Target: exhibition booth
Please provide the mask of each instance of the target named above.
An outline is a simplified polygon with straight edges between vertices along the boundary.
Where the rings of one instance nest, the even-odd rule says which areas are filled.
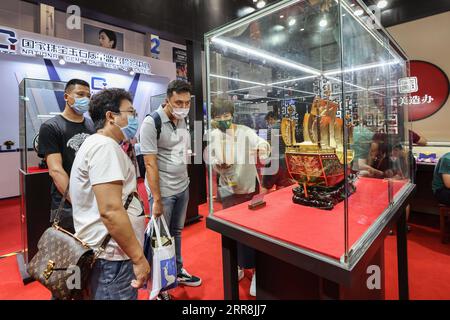
[[[193,87],[190,113],[186,124],[191,136],[190,162],[188,166],[191,189],[186,225],[206,218],[187,233],[188,249],[207,268],[216,263],[215,278],[217,289],[226,301],[243,299],[240,270],[252,270],[250,280],[258,275],[254,296],[259,300],[319,299],[323,300],[386,299],[395,291],[395,299],[408,300],[411,296],[411,275],[408,264],[408,220],[412,214],[420,221],[432,221],[439,226],[439,243],[449,231],[450,209],[436,200],[430,185],[439,159],[450,151],[450,131],[447,127],[450,114],[448,64],[421,54],[411,48],[408,26],[383,27],[370,8],[360,1],[281,0],[253,12],[205,33],[202,44],[191,40],[189,52],[174,46],[172,59],[159,59],[159,36],[145,35],[145,56],[124,51],[125,38],[121,35],[116,49],[97,46],[87,35],[99,32],[84,29],[83,43],[0,25],[0,88],[3,93],[0,108],[0,142],[8,140],[0,151],[0,202],[19,199],[20,248],[14,248],[21,280],[26,284],[34,280],[27,274],[28,264],[38,251],[37,244],[42,234],[49,226],[51,180],[44,160],[36,154],[41,124],[64,111],[64,88],[68,80],[75,78],[87,80],[93,95],[106,88],[123,88],[131,93],[140,125],[165,99],[168,82],[176,79],[189,80]],[[387,293],[385,283],[389,277],[394,288]],[[139,191],[142,195],[144,176],[140,173]],[[413,21],[404,23],[419,29],[425,28]],[[368,279],[372,273],[380,275],[373,284]],[[447,22],[450,13],[444,13],[440,24]],[[146,200],[145,215],[152,216]],[[0,244],[0,258],[12,252],[3,252]],[[438,252],[447,256],[445,247]]]

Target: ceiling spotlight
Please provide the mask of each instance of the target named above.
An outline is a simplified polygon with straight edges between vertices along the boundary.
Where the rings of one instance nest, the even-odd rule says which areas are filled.
[[[59,60],[59,64],[61,65],[65,65],[66,64],[66,60],[65,62],[64,58],[60,58]]]
[[[265,8],[266,2],[263,0],[261,0],[257,2],[256,7],[259,9],[263,8],[264,6]]]
[[[362,13],[364,13],[362,9],[358,8],[360,9],[355,10],[355,12],[354,12],[356,16],[360,16],[364,14]]]
[[[255,3],[259,0],[253,0],[253,3]]]
[[[288,25],[290,26],[294,26],[296,23],[296,19],[293,18],[289,20]]]
[[[351,7],[354,7],[356,5],[353,3],[352,2]]]
[[[300,31],[304,31],[306,29],[302,28],[301,27]]]
[[[378,0],[377,7],[381,9],[385,8],[388,4],[389,3],[385,0],[380,0],[379,2]]]
[[[319,25],[320,27],[324,27],[327,26],[328,22],[324,17],[321,21],[320,19]]]
[[[129,74],[132,76],[136,75],[135,74],[135,71],[134,70],[130,68]]]
[[[284,15],[280,15],[280,18],[283,19],[284,17]]]

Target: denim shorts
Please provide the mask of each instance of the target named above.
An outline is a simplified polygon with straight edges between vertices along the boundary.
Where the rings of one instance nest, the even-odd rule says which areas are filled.
[[[110,261],[102,259],[98,259],[94,264],[89,284],[90,300],[137,300],[138,292],[136,289],[131,286],[131,281],[135,279],[133,268],[132,260],[116,261]]]

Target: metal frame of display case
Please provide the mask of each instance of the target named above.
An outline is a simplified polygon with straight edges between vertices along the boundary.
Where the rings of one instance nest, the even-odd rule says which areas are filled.
[[[212,201],[210,201],[210,213],[207,219],[207,227],[222,234],[222,247],[225,299],[238,299],[239,295],[237,280],[237,242],[243,243],[256,250],[258,267],[258,256],[269,255],[289,264],[300,270],[305,270],[333,283],[347,287],[352,286],[360,275],[366,272],[365,268],[372,258],[383,245],[385,238],[395,223],[397,228],[398,269],[399,295],[400,299],[405,300],[409,298],[408,281],[406,225],[406,208],[415,190],[414,183],[408,183],[395,198],[389,185],[389,205],[363,235],[350,248],[348,237],[348,213],[345,209],[345,252],[339,261],[318,253],[292,245],[227,221],[213,215]],[[284,0],[260,10],[255,13],[209,32],[205,36],[205,53],[206,59],[210,58],[210,50],[208,41],[268,15],[282,10],[303,0]],[[379,33],[383,35],[384,39],[378,34],[370,30],[355,16],[356,20],[384,47],[395,51],[395,55],[405,61],[408,61],[407,55],[385,29],[380,26]],[[343,0],[337,1],[339,7],[338,12],[342,25],[342,6],[348,6]],[[207,84],[207,97],[208,105],[211,106],[211,85],[208,79]],[[374,16],[360,0],[356,1],[370,16]],[[207,77],[211,73],[209,60],[207,60],[206,67]],[[343,48],[341,44],[341,68],[343,65]],[[208,127],[211,127],[211,116],[208,112]],[[212,167],[208,166],[209,176],[212,177]],[[342,97],[346,96],[342,85]],[[340,38],[342,39],[342,28],[340,28]],[[354,15],[351,10],[347,10],[350,14]],[[343,118],[345,117],[345,108],[342,108],[344,113]],[[345,129],[344,137],[348,134]],[[263,295],[263,299],[269,297]]]

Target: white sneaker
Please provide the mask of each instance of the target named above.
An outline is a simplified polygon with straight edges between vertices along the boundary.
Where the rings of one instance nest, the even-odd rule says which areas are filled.
[[[253,275],[250,288],[250,292],[249,292],[251,296],[256,297],[256,270]]]
[[[241,281],[244,277],[244,269],[243,269],[238,266],[238,281]]]

